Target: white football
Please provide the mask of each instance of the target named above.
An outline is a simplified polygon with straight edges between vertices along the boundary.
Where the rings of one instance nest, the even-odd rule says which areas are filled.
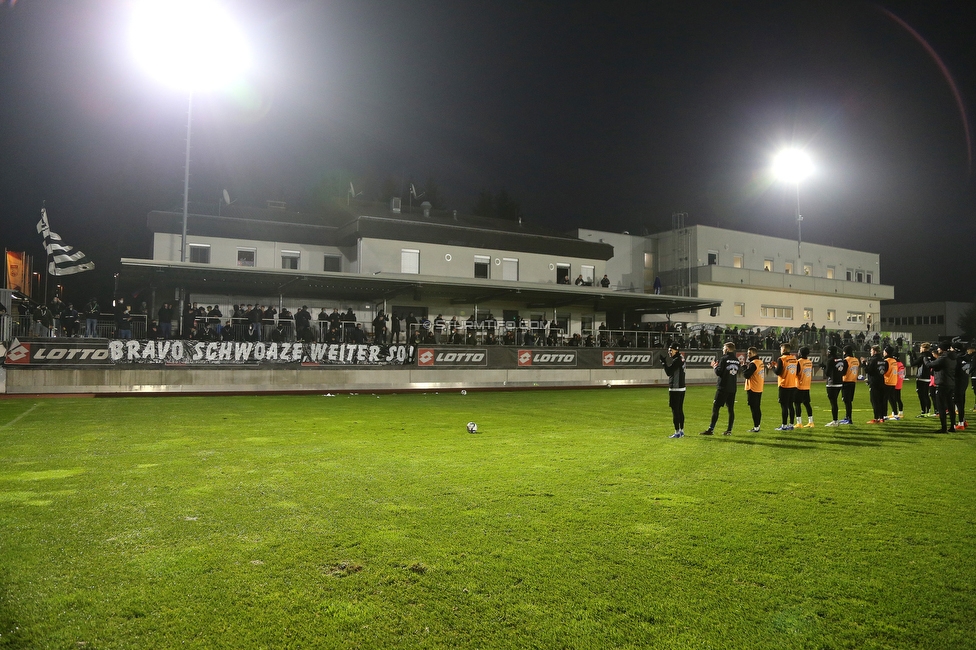
[[[467,394],[466,390],[462,389],[460,392],[461,395],[465,395]]]
[[[467,430],[471,433],[476,433],[478,429],[477,424],[472,421],[467,423]]]

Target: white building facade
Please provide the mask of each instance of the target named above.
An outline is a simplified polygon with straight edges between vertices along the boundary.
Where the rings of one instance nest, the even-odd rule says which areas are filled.
[[[608,273],[621,277],[621,285],[652,293],[656,277],[660,279],[662,293],[720,300],[721,307],[682,315],[690,322],[718,324],[742,328],[814,326],[853,331],[878,330],[880,323],[881,301],[894,299],[894,287],[881,283],[880,255],[873,253],[820,245],[705,226],[692,226],[641,237],[581,229],[578,236],[585,241],[604,241],[614,246],[615,255],[608,263]]]

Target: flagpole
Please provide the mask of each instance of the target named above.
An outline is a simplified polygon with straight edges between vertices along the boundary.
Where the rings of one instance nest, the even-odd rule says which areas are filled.
[[[42,304],[47,304],[48,283],[49,277],[50,255],[50,251],[48,246],[45,246],[46,254],[46,259],[44,281],[44,303]],[[42,212],[46,212],[46,201],[42,201]]]

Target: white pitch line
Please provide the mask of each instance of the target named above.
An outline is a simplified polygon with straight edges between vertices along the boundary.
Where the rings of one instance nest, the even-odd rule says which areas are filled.
[[[0,430],[6,429],[16,423],[23,418],[31,413],[35,409],[39,406],[39,403],[35,403],[32,407],[9,422],[0,427]]]

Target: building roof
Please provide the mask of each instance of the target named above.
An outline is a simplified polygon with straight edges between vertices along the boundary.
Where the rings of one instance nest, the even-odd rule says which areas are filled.
[[[722,305],[720,300],[629,292],[593,287],[387,273],[368,275],[332,272],[309,272],[279,269],[224,267],[189,263],[122,258],[121,290],[126,294],[151,289],[167,290],[183,286],[191,293],[266,296],[283,295],[291,299],[312,302],[318,300],[343,300],[360,302],[403,299],[415,302],[444,300],[459,305],[489,304],[500,302],[524,302],[526,308],[566,308],[575,306],[602,312],[619,310],[640,313],[664,314],[694,311]]]
[[[480,217],[445,211],[431,211],[427,217],[419,207],[403,206],[400,213],[393,212],[387,204],[373,202],[352,201],[347,205],[334,203],[319,213],[306,213],[232,205],[222,208],[219,215],[194,213],[187,216],[188,235],[290,242],[297,244],[328,246],[351,246],[360,238],[396,240],[557,255],[606,261],[613,256],[613,247],[607,243],[583,241],[572,235],[559,233],[535,226],[507,220]],[[147,225],[154,232],[177,234],[182,233],[182,212],[154,211],[148,214]]]

